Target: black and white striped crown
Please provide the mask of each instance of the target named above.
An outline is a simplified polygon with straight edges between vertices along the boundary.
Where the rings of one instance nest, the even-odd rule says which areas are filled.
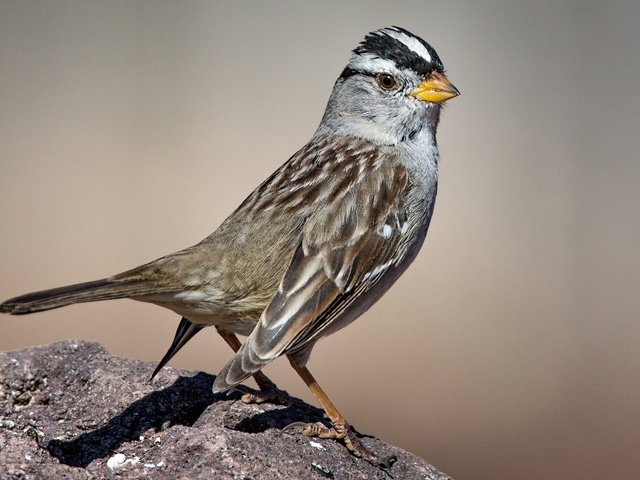
[[[443,72],[443,65],[435,50],[425,41],[402,28],[395,26],[374,31],[368,34],[357,48],[353,50],[353,55],[348,66],[358,70],[369,70],[369,66],[373,63],[379,66],[381,61],[391,62],[397,69],[409,69],[420,75],[425,75],[434,71]]]

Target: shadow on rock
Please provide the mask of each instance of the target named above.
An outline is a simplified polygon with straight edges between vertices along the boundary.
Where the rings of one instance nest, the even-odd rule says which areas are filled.
[[[283,430],[286,427],[294,423],[304,423],[327,422],[323,410],[311,406],[296,398],[290,397],[290,404],[285,408],[279,408],[274,410],[270,410],[247,417],[236,424],[232,429],[248,433],[261,433],[271,429]]]
[[[180,377],[171,386],[151,393],[133,403],[118,415],[110,419],[106,425],[81,435],[71,440],[61,440],[57,439],[49,441],[46,447],[48,451],[62,463],[76,467],[85,467],[95,460],[109,455],[123,443],[137,439],[149,429],[159,430],[175,424],[190,426],[195,422],[207,407],[217,400],[233,398],[225,395],[214,395],[211,390],[215,377],[204,373],[199,373],[192,377]]]

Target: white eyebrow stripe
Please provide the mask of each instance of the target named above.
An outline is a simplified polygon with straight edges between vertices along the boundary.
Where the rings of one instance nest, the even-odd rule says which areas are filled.
[[[353,69],[368,72],[376,72],[383,71],[391,73],[399,71],[398,69],[393,61],[381,58],[371,53],[362,53],[353,55],[348,65]]]
[[[405,45],[409,49],[423,58],[430,63],[432,59],[430,54],[426,47],[417,39],[402,32],[397,31],[389,29],[385,29],[384,32],[389,36],[399,41]]]

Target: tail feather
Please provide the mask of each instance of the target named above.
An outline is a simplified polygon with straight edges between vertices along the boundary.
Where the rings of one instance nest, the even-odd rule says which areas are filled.
[[[195,324],[183,317],[177,329],[172,343],[168,350],[155,369],[150,379],[151,382],[157,374],[170,360],[189,340],[205,327],[204,325]]]
[[[25,294],[8,300],[0,304],[0,312],[17,315],[33,313],[63,307],[71,304],[132,297],[159,293],[157,287],[150,281],[141,279],[125,280],[108,278],[94,281],[81,283]]]

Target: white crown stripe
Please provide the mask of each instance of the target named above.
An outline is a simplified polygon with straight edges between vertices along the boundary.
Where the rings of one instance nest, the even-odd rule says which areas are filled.
[[[383,32],[387,35],[397,40],[406,46],[410,50],[422,57],[428,62],[432,62],[432,58],[426,47],[417,39],[402,32],[390,29],[384,29],[380,31]]]

